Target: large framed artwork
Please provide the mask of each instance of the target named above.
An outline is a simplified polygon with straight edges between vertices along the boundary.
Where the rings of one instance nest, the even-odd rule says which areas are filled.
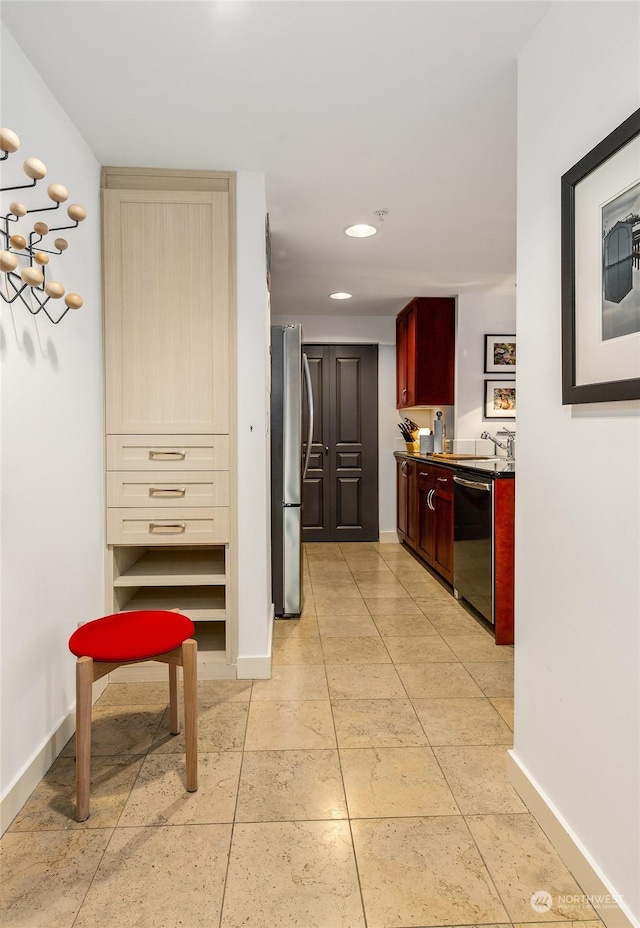
[[[485,380],[484,413],[483,420],[498,419],[516,419],[516,383],[515,379],[505,380],[492,380]]]
[[[484,350],[484,370],[485,374],[496,373],[506,375],[516,372],[516,335],[486,334],[484,337],[485,341]]]
[[[640,108],[562,176],[562,401],[564,405],[636,399],[640,398]]]

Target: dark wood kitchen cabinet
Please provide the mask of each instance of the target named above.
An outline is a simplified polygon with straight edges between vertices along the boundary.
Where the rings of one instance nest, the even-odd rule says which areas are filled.
[[[418,478],[417,482],[419,519],[417,553],[449,583],[453,583],[453,471],[436,466],[418,466]]]
[[[396,405],[398,409],[417,406],[441,406],[454,404],[455,338],[455,300],[451,298],[416,297],[398,314],[396,322],[396,350],[397,392]]]
[[[402,541],[415,548],[417,543],[418,533],[418,515],[417,474],[417,463],[405,460],[397,460],[397,529]]]

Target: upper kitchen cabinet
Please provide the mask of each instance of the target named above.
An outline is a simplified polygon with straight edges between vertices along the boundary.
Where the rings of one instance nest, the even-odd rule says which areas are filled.
[[[455,300],[451,298],[416,297],[398,314],[396,324],[397,390],[397,409],[418,406],[446,406],[454,404],[455,340]]]
[[[103,169],[103,224],[106,398],[106,434],[227,434],[229,430],[229,314],[232,280],[230,261],[232,177],[222,172],[179,172],[118,168]]]

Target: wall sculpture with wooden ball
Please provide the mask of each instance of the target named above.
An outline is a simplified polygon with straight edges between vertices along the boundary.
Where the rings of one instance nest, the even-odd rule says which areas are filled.
[[[31,223],[30,214],[59,210],[69,197],[68,189],[62,183],[51,183],[46,190],[51,205],[29,207],[17,199],[10,203],[6,214],[0,216],[0,232],[3,238],[0,254],[0,270],[3,281],[0,292],[5,302],[11,303],[19,299],[33,316],[43,311],[53,324],[58,324],[70,309],[79,309],[83,303],[81,295],[71,292],[65,294],[64,284],[50,278],[50,256],[60,256],[68,249],[67,238],[57,237],[51,242],[47,239],[52,233],[75,228],[86,218],[86,210],[79,204],[72,204],[67,207],[68,224],[52,225],[38,218],[28,230],[26,225]],[[32,189],[47,175],[47,168],[40,159],[29,157],[23,163],[23,171],[31,183],[0,187],[0,192]],[[19,136],[9,128],[0,128],[0,162],[5,161],[20,148]],[[63,296],[65,309],[57,313],[50,311]],[[21,224],[12,228],[11,223]]]

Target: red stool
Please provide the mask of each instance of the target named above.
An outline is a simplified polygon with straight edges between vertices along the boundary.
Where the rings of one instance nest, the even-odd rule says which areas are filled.
[[[191,620],[177,612],[165,611],[135,611],[114,614],[85,623],[74,632],[69,641],[70,650],[77,656],[76,671],[76,820],[81,823],[89,817],[91,738],[92,683],[123,665],[151,660],[169,664],[169,685],[171,733],[178,734],[180,730],[178,703],[178,665],[183,667],[186,771],[187,791],[197,791],[197,643],[193,637],[194,625]]]

